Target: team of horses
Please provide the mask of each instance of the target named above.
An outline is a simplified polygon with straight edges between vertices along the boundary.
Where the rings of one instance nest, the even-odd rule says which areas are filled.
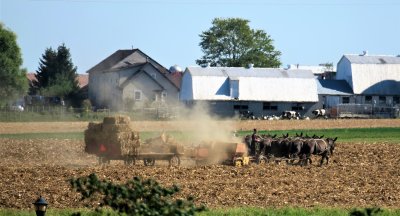
[[[294,164],[295,161],[298,160],[297,164],[302,165],[307,165],[312,163],[311,155],[317,155],[321,156],[320,166],[324,165],[323,164],[325,160],[328,165],[330,156],[334,153],[336,137],[334,138],[324,138],[324,136],[319,136],[315,135],[311,136],[296,133],[296,135],[291,137],[287,134],[283,134],[280,138],[275,135],[264,134],[256,136],[256,140],[252,142],[252,136],[250,135],[245,136],[244,140],[249,149],[255,149],[257,150],[250,155],[258,158],[258,162],[266,162],[280,160],[284,160],[288,163]]]

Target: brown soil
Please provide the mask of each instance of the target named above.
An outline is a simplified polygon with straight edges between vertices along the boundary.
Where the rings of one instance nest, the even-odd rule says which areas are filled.
[[[155,179],[166,186],[176,183],[183,189],[178,196],[185,197],[191,195],[197,198],[197,203],[205,203],[208,207],[269,206],[298,206],[307,207],[318,206],[333,207],[376,206],[394,208],[400,208],[400,161],[398,157],[400,150],[400,145],[383,143],[367,144],[353,144],[339,143],[329,165],[321,167],[316,166],[319,158],[314,158],[314,163],[308,167],[304,167],[282,164],[253,165],[245,167],[236,167],[220,165],[191,167],[170,168],[157,161],[156,167],[146,167],[140,164],[135,166],[125,166],[118,162],[114,162],[105,167],[98,166],[96,157],[83,153],[83,141],[47,139],[24,140],[0,139],[0,208],[32,208],[32,202],[41,194],[48,201],[51,208],[70,208],[92,206],[96,204],[80,201],[80,195],[70,189],[68,178],[86,176],[92,173],[97,173],[100,178],[107,179],[117,182],[123,182],[135,176]]]
[[[256,127],[260,130],[273,130],[296,129],[303,129],[346,128],[375,127],[400,127],[400,119],[360,119],[356,120],[348,119],[332,119],[328,120],[289,120],[269,121],[265,120],[245,121],[220,121],[216,124],[225,125],[230,125],[238,130],[251,130]],[[22,123],[0,123],[0,134],[28,133],[49,132],[82,132],[87,128],[88,122],[26,122]],[[164,130],[169,131],[186,130],[196,130],[198,126],[197,122],[191,121],[135,121],[130,124],[135,131],[160,131]]]

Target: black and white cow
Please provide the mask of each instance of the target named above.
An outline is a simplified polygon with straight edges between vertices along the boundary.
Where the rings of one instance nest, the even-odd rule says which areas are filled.
[[[282,119],[300,119],[300,113],[299,113],[295,111],[284,111],[282,114]]]
[[[327,118],[327,113],[325,109],[317,109],[311,112],[315,115],[315,118],[324,117],[322,118]]]

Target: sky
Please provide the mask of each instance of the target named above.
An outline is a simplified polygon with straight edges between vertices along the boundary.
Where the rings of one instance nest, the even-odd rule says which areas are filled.
[[[330,62],[336,65],[343,54],[359,54],[366,50],[369,54],[394,55],[400,54],[400,1],[396,0],[0,0],[0,22],[17,35],[17,42],[21,49],[24,62],[22,66],[32,73],[38,69],[40,60],[46,48],[56,48],[64,43],[70,50],[73,63],[82,74],[119,49],[127,49],[138,48],[155,60],[167,68],[176,64],[183,68],[196,65],[195,60],[200,58],[203,54],[199,45],[201,33],[209,29],[214,18],[241,18],[249,20],[250,28],[263,30],[273,38],[275,48],[283,53],[280,58],[284,68],[287,64],[316,65]]]

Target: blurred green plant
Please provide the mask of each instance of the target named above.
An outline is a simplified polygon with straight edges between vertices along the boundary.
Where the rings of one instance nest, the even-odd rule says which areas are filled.
[[[381,208],[377,207],[372,207],[374,208],[357,209],[352,210],[349,214],[351,216],[377,216],[382,214],[383,212],[383,210]]]
[[[99,179],[96,174],[91,174],[87,177],[76,178],[70,179],[70,183],[74,189],[82,195],[82,199],[100,199],[100,207],[110,207],[121,214],[134,215],[193,215],[206,209],[204,206],[197,207],[193,204],[194,200],[191,196],[187,200],[179,199],[173,199],[171,196],[180,191],[179,190],[178,186],[174,185],[168,189],[163,187],[153,179],[143,180],[137,176],[123,184],[115,184],[109,181]]]

